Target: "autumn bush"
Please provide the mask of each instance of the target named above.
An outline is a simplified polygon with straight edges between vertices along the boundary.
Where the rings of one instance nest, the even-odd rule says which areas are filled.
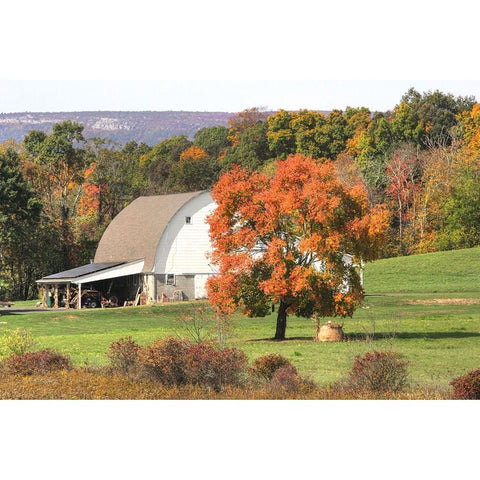
[[[288,359],[279,354],[272,353],[261,356],[255,359],[249,369],[250,374],[256,377],[264,379],[270,381],[278,369],[285,367],[289,367],[297,373],[295,369]]]
[[[214,389],[215,391],[219,391],[224,387],[228,385],[233,386],[240,386],[243,382],[246,371],[248,360],[245,354],[240,350],[233,348],[225,348],[221,349],[210,343],[191,344],[186,351],[185,356],[185,375],[188,383]]]
[[[164,339],[158,339],[149,346],[144,347],[139,353],[139,362],[140,374],[147,378],[157,381],[166,386],[179,386],[188,384],[211,388],[217,391],[227,385],[237,386],[241,384],[247,367],[247,357],[242,351],[232,348],[220,348],[209,342],[191,343],[187,340],[168,337]]]
[[[152,344],[143,348],[139,354],[139,365],[144,376],[159,382],[164,385],[181,385],[186,383],[185,364],[185,355],[190,343],[186,340],[179,339],[172,337],[166,337],[168,338],[155,340]]]
[[[477,369],[457,378],[453,379],[450,383],[452,385],[455,399],[472,400],[480,400],[480,369]]]
[[[4,351],[6,351],[10,354],[18,355],[22,355],[28,351],[31,351],[33,347],[38,343],[33,337],[31,332],[29,329],[21,328],[17,328],[17,329],[5,331],[1,339],[1,343]]]
[[[125,338],[121,338],[117,341],[110,344],[106,354],[113,368],[114,368],[120,372],[127,375],[133,372],[137,368],[139,361],[139,355],[141,348],[130,336]]]
[[[19,375],[32,375],[43,374],[54,371],[61,370],[68,370],[72,368],[72,363],[69,357],[55,352],[49,349],[45,349],[37,352],[27,352],[20,355],[12,355],[6,358],[2,363],[2,371],[8,374]]]
[[[390,351],[375,351],[371,353],[369,351],[362,356],[356,356],[351,370],[349,374],[347,383],[350,388],[361,391],[386,392],[397,392],[403,390],[407,384],[408,372],[408,362],[402,354]]]
[[[302,379],[297,373],[294,367],[287,365],[279,368],[275,371],[267,386],[267,391],[268,391],[277,395],[292,394],[300,393],[302,386]]]

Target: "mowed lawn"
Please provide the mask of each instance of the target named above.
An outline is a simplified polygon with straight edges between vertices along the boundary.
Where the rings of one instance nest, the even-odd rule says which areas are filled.
[[[367,265],[365,276],[366,297],[364,306],[358,309],[353,318],[344,320],[344,329],[349,341],[338,343],[317,343],[312,340],[314,329],[312,320],[289,316],[286,342],[274,342],[275,314],[262,318],[249,319],[239,314],[234,316],[227,344],[242,349],[251,360],[267,353],[277,352],[289,358],[302,374],[308,376],[319,384],[326,385],[346,375],[355,356],[367,351],[392,349],[405,354],[410,362],[410,377],[413,385],[448,387],[450,380],[480,366],[480,248],[472,249],[383,260]],[[49,312],[9,315],[6,309],[0,310],[0,331],[21,327],[30,329],[40,348],[51,348],[70,355],[76,364],[102,365],[107,363],[106,351],[110,342],[129,335],[143,346],[158,337],[170,335],[188,337],[184,319],[187,313],[194,314],[202,302],[187,303],[99,310]],[[214,335],[214,325],[209,323],[210,333]]]

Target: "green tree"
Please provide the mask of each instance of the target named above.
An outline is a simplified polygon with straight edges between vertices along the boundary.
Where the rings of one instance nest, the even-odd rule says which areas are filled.
[[[32,287],[36,265],[33,257],[38,241],[38,228],[41,216],[41,205],[35,197],[34,193],[21,174],[19,167],[19,157],[16,151],[11,148],[2,149],[0,151],[0,273],[4,289],[0,291],[0,295],[6,295],[14,299],[27,299],[32,293]]]
[[[325,125],[326,121],[324,115],[318,112],[306,110],[300,110],[292,119],[291,124],[295,137],[295,146],[296,152],[306,156],[311,156],[315,158],[319,158],[324,157],[326,153],[318,142],[317,134],[319,129]]]
[[[412,87],[402,97],[400,104],[395,109],[395,117],[393,121],[393,128],[399,141],[412,141],[418,144],[423,148],[429,143],[436,143],[440,141],[445,144],[451,144],[451,129],[457,125],[457,116],[463,112],[471,110],[475,102],[474,96],[456,97],[449,93],[444,93],[438,90],[425,92],[421,94]]]
[[[344,117],[346,121],[345,129],[345,133],[348,138],[352,138],[359,129],[363,130],[367,129],[371,122],[371,113],[369,109],[365,107],[357,108],[347,107],[344,113]]]
[[[140,158],[140,167],[145,173],[145,177],[147,180],[147,186],[144,194],[151,195],[168,193],[168,185],[167,180],[174,165],[178,163],[183,152],[192,146],[192,142],[184,135],[180,135],[164,140],[151,148],[147,153]]]
[[[467,248],[480,245],[480,169],[473,166],[465,166],[456,174],[451,195],[446,200],[444,208],[444,224],[439,236],[439,244],[440,248],[445,250],[459,248]]]
[[[316,141],[322,153],[322,157],[333,159],[346,148],[346,143],[347,139],[346,132],[347,122],[343,115],[342,111],[338,110],[334,110],[329,113],[324,124],[318,126],[316,134]]]
[[[195,135],[193,144],[203,149],[211,158],[216,159],[222,156],[227,148],[232,145],[228,139],[228,129],[223,126],[215,126],[213,127],[208,127],[200,129]]]
[[[267,122],[268,128],[267,133],[268,145],[274,157],[284,159],[289,155],[295,153],[296,149],[296,144],[295,133],[292,127],[292,121],[295,117],[294,113],[283,110],[280,110],[275,114],[267,118]]]
[[[187,192],[203,190],[208,190],[216,183],[220,171],[220,167],[216,159],[212,159],[204,150],[197,146],[192,146],[182,153],[179,161],[172,166],[168,180],[168,190],[171,192]]]
[[[130,155],[118,150],[115,146],[102,139],[95,139],[92,149],[92,154],[94,157],[94,168],[91,176],[88,180],[90,184],[97,188],[91,193],[96,197],[97,207],[97,221],[99,226],[102,226],[109,222],[130,202],[138,196],[138,190],[142,191],[145,186],[144,182],[140,181],[136,182],[133,173],[139,170],[139,159],[135,159],[134,155]],[[140,188],[136,188],[137,184],[140,184]]]
[[[48,135],[43,132],[32,131],[24,138],[23,145],[31,164],[27,171],[31,173],[29,179],[39,194],[45,207],[45,211],[51,222],[59,222],[62,234],[63,267],[67,268],[71,266],[71,247],[73,243],[70,221],[75,215],[78,204],[82,194],[82,188],[85,172],[91,159],[87,154],[85,147],[86,142],[83,135],[83,126],[74,122],[66,121],[54,125],[52,134]]]
[[[271,155],[267,139],[267,126],[266,122],[259,122],[243,131],[238,140],[237,145],[228,148],[224,156],[221,161],[221,167],[223,171],[227,171],[231,169],[233,165],[239,165],[251,171],[261,169],[268,161],[271,157]]]

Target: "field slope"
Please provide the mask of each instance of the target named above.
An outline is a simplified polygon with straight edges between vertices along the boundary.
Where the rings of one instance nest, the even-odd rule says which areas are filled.
[[[367,294],[382,293],[446,293],[469,292],[480,292],[480,247],[467,249],[430,253],[404,257],[399,257],[379,260],[366,265],[365,270],[365,290]]]

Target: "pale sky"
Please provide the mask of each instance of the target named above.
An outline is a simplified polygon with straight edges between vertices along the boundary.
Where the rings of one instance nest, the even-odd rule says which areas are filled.
[[[289,110],[306,109],[329,110],[338,108],[366,106],[372,111],[393,109],[407,90],[413,86],[420,92],[437,89],[456,95],[474,95],[480,102],[480,81],[476,81],[354,80],[315,80],[284,81],[280,80],[208,81],[181,80],[177,81],[155,80],[144,81],[98,80],[0,80],[0,113],[29,111],[33,112],[118,110],[129,111],[155,110],[214,111],[238,112],[246,108],[256,107],[272,110],[283,108]]]
[[[372,110],[392,109],[411,85],[421,92],[438,89],[457,95],[474,95],[480,102],[480,64],[477,60],[477,3],[471,0],[435,1],[404,0],[399,2],[345,0],[336,2],[317,0],[244,0],[238,3],[219,0],[131,1],[83,0],[81,4],[56,0],[17,0],[2,6],[0,93],[0,112],[100,110],[156,110],[237,111],[252,107],[327,110],[338,108],[366,106]]]

